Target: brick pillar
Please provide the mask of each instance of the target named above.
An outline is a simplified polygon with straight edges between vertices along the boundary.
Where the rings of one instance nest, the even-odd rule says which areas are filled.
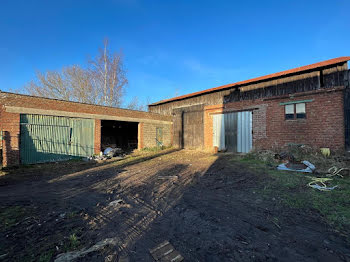
[[[10,166],[19,165],[20,161],[19,141],[20,131],[20,114],[13,113],[9,113],[2,111],[1,114],[1,128],[3,132],[2,151],[3,155],[3,166]]]
[[[101,150],[101,120],[99,119],[95,119],[95,126],[94,143],[94,152],[95,154],[99,154]]]
[[[144,142],[143,127],[144,124],[140,122],[138,125],[138,150],[142,149],[144,146]]]
[[[172,146],[173,148],[174,144],[174,124],[171,124],[170,127],[170,146]]]

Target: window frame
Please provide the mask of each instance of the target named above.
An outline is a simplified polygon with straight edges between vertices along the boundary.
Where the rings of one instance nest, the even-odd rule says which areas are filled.
[[[302,102],[298,103],[292,103],[284,104],[284,118],[286,121],[295,120],[300,120],[307,119],[307,115],[306,110],[307,109],[306,102]],[[304,113],[297,113],[297,105],[301,105],[299,104],[304,104]],[[293,106],[293,114],[289,113],[288,115],[287,113],[287,107],[290,107]]]

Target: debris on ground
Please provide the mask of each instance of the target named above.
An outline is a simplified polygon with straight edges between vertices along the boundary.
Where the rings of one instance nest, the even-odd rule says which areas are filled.
[[[349,174],[350,169],[348,168],[338,168],[335,166],[332,167],[328,169],[328,173],[329,174],[325,175],[329,177],[338,176],[342,178],[345,177],[340,173],[343,171],[348,171]]]
[[[320,148],[320,150],[323,156],[328,157],[329,157],[331,153],[329,148]]]
[[[292,162],[284,163],[280,164],[277,168],[279,170],[290,171],[301,172],[310,173],[314,172],[316,168],[313,164],[308,161],[305,160],[300,163],[290,163]]]
[[[162,261],[166,262],[168,261],[175,262],[179,262],[184,260],[184,259],[181,254],[177,251],[175,249],[168,241],[164,241],[164,242],[160,244],[156,247],[155,248],[150,250],[150,252],[155,261]]]
[[[108,159],[112,159],[112,158],[116,160],[125,158],[125,153],[122,148],[117,148],[107,147],[103,152],[101,151],[99,155],[95,155],[82,159],[85,161],[104,161]]]
[[[123,200],[121,199],[117,199],[119,200],[115,200],[109,203],[109,206],[117,206],[123,203]]]
[[[131,208],[131,205],[126,203],[124,200],[120,199],[116,200],[115,200],[109,203],[108,206],[114,207],[115,209],[124,208]]]
[[[283,152],[275,154],[275,159],[283,161],[294,162],[296,162],[295,158],[291,153],[287,152]]]
[[[54,261],[57,262],[68,262],[74,260],[78,258],[83,257],[89,253],[94,252],[100,250],[106,246],[109,245],[113,245],[113,246],[117,245],[117,239],[115,238],[107,238],[97,243],[93,246],[87,249],[83,249],[79,251],[75,251],[59,254]]]
[[[328,187],[326,183],[333,180],[332,178],[324,178],[312,177],[308,177],[312,180],[309,184],[308,182],[308,186],[319,190],[322,191],[329,191],[333,190],[338,187],[337,185],[332,187]]]
[[[123,152],[124,151],[120,148],[113,148],[109,147],[105,149],[103,153],[106,157],[113,157],[121,155]]]
[[[1,259],[5,258],[8,254],[7,253],[5,254],[0,255],[0,259]]]
[[[342,228],[341,234],[349,233],[349,182],[342,185],[338,176],[325,184],[329,187],[339,184],[332,192],[325,193],[307,186],[306,176],[316,177],[307,173],[297,175],[281,174],[274,170],[278,163],[273,159],[275,152],[267,152],[263,156],[274,161],[268,166],[256,161],[236,161],[232,154],[212,155],[206,152],[192,150],[170,151],[160,157],[158,152],[139,151],[132,157],[111,165],[82,164],[78,162],[61,162],[56,165],[44,165],[40,168],[28,168],[11,171],[13,175],[1,177],[0,181],[2,202],[0,206],[0,255],[7,254],[4,261],[24,261],[27,257],[36,262],[50,256],[53,262],[61,253],[86,250],[105,238],[118,238],[118,243],[78,257],[73,261],[111,261],[126,262],[121,259],[122,253],[126,253],[131,261],[155,261],[149,251],[167,239],[186,261],[243,261],[308,260],[311,256],[314,260],[343,261],[350,257],[348,239],[333,231],[333,227]],[[178,175],[178,180],[158,180],[158,176],[169,176]],[[108,206],[111,202],[120,199],[124,200],[115,206]],[[304,157],[309,161],[319,168],[318,161]],[[71,241],[70,236],[74,233],[79,243]],[[349,167],[350,165],[335,164],[339,167]],[[334,165],[328,163],[325,172]],[[65,218],[60,218],[61,213],[66,213]],[[323,244],[326,238],[331,244]],[[326,203],[335,203],[330,208]],[[57,195],[64,196],[63,202]],[[18,205],[24,208],[12,209]],[[326,159],[319,153],[320,159]]]

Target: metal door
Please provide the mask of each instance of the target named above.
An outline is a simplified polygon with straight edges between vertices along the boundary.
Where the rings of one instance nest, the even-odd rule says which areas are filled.
[[[91,156],[94,152],[94,120],[53,116],[22,114],[20,117],[20,158],[22,164],[29,164],[54,161],[66,160],[76,156],[80,157]]]
[[[225,150],[225,128],[224,115],[222,114],[215,114],[217,115],[213,115],[213,146],[218,148],[219,151],[224,150]]]
[[[245,111],[243,112],[238,112],[237,115],[237,152],[244,153],[248,153],[252,148],[252,112],[250,111]]]
[[[237,149],[237,113],[228,113],[224,115],[225,129],[225,137],[226,149],[231,152],[238,152]]]
[[[235,112],[223,114],[215,115],[213,117],[213,145],[219,147],[219,150],[226,149],[227,151],[234,152],[245,153],[249,152],[252,148],[252,111],[244,111],[242,112]]]

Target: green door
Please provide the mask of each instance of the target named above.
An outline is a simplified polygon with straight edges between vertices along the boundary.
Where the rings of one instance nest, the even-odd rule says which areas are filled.
[[[162,147],[163,145],[163,128],[159,127],[157,127],[156,130],[156,143],[157,147]]]
[[[91,156],[94,152],[94,121],[95,120],[54,116],[37,115],[25,114],[21,114],[20,119],[20,158],[22,164],[29,164],[45,162],[68,160],[74,157],[84,157]]]

